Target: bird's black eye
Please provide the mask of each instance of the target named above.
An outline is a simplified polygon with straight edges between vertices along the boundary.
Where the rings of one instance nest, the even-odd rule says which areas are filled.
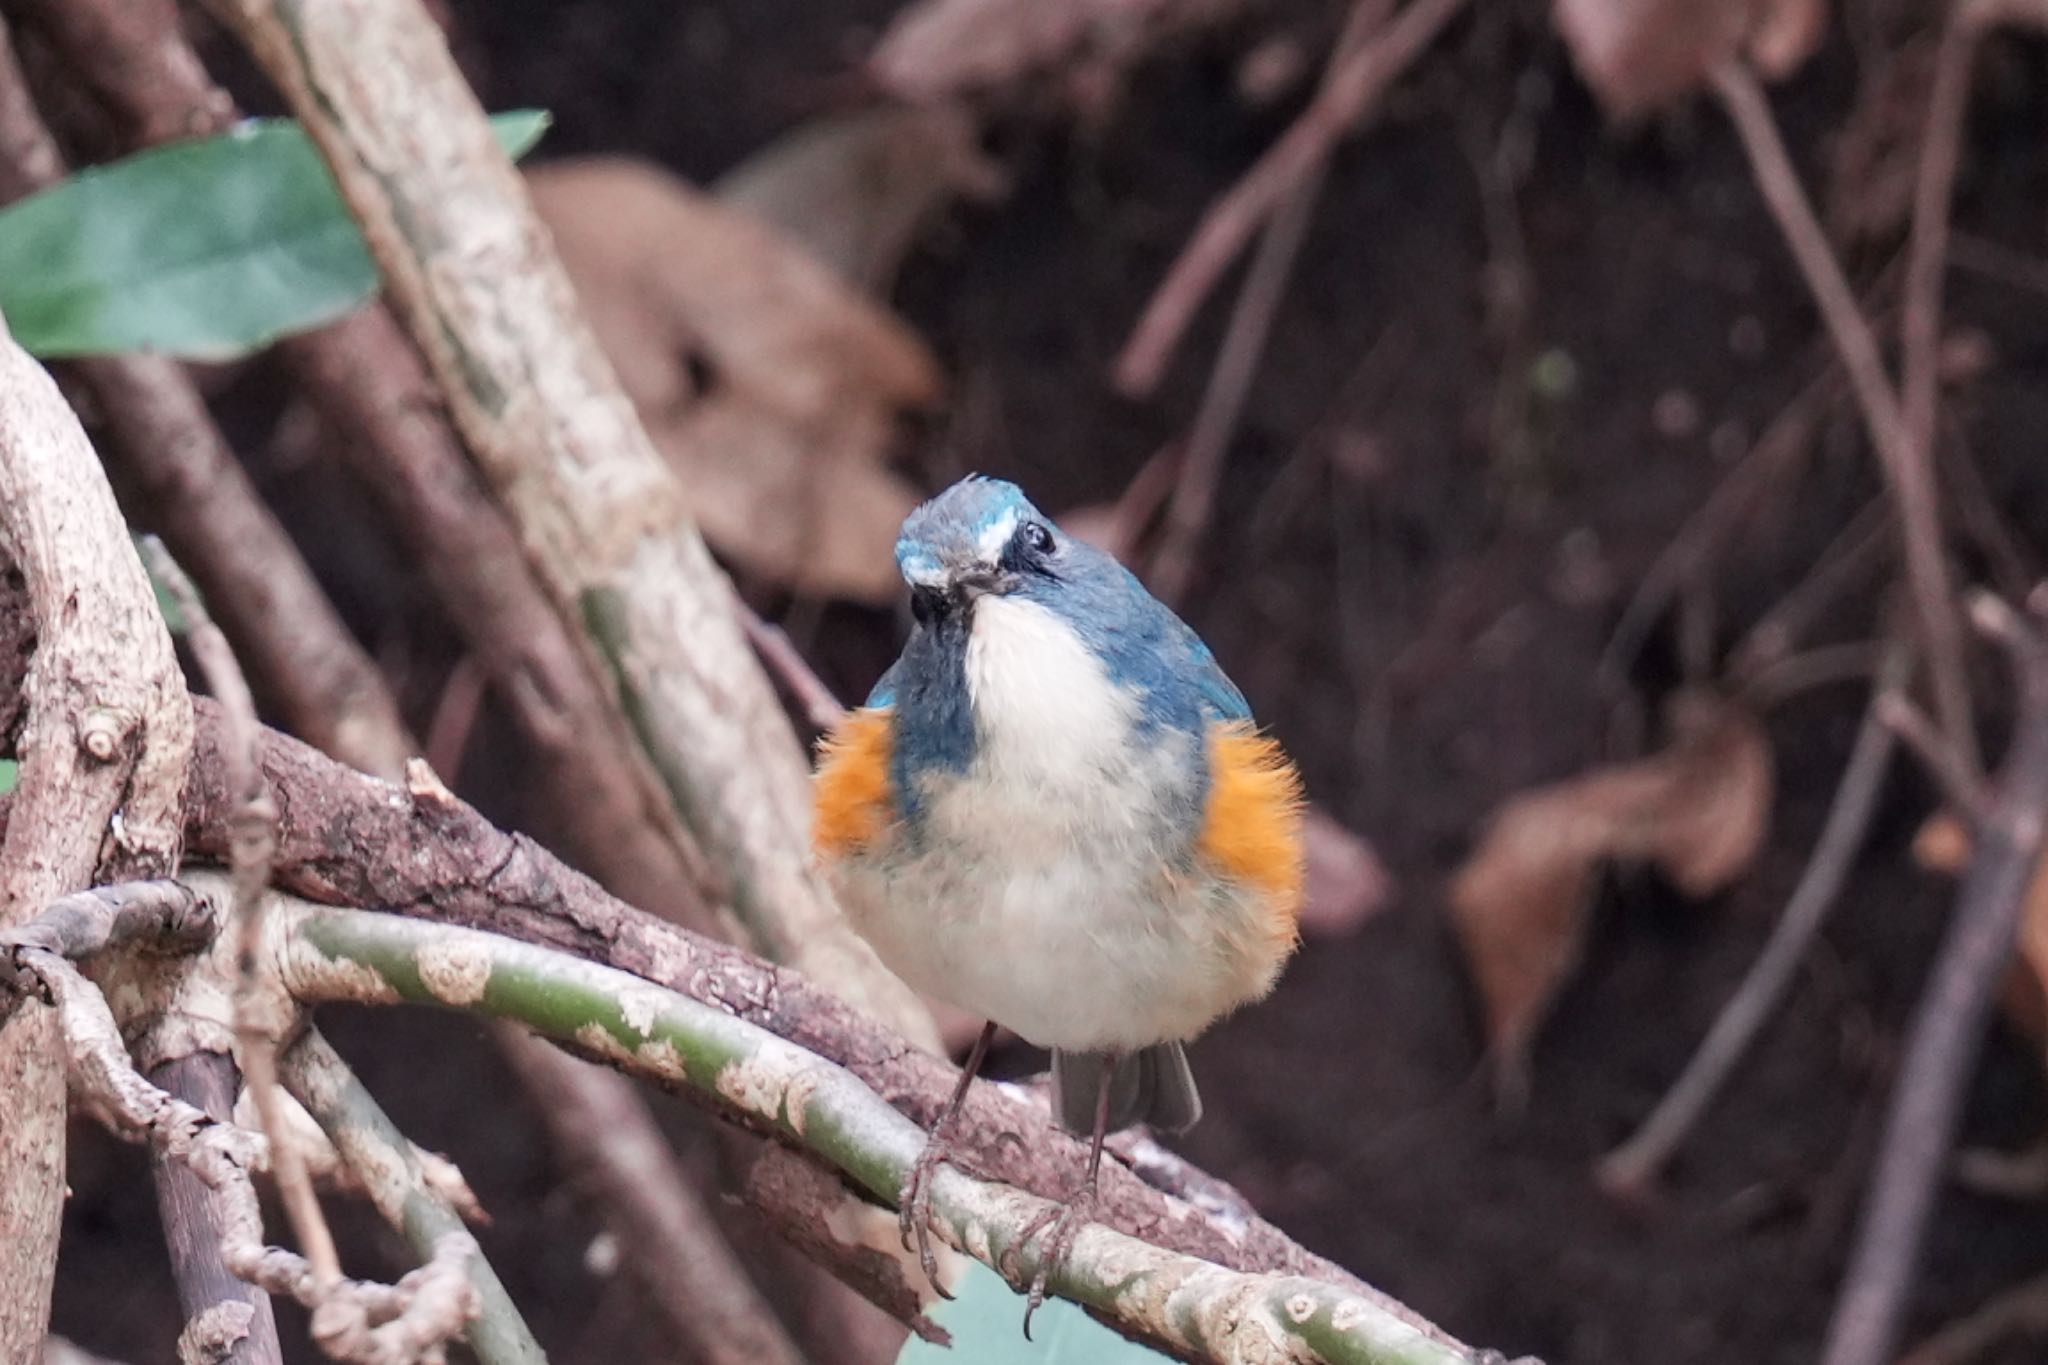
[[[946,600],[944,594],[938,589],[930,587],[915,587],[911,595],[911,608],[914,619],[922,625],[928,625],[946,615]]]
[[[1049,528],[1043,524],[1035,521],[1028,521],[1023,524],[1018,533],[1023,547],[1030,553],[1041,556],[1051,554],[1055,547],[1053,535]]]

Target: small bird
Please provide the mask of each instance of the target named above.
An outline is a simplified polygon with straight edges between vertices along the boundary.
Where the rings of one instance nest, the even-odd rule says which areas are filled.
[[[935,1281],[928,1186],[997,1025],[1051,1051],[1053,1108],[1064,1127],[1091,1137],[1086,1176],[1073,1196],[1020,1237],[1020,1246],[1053,1225],[1032,1285],[1024,1328],[1093,1206],[1105,1134],[1142,1121],[1175,1133],[1194,1124],[1202,1109],[1182,1045],[1223,1015],[1268,993],[1295,946],[1304,866],[1300,778],[1277,744],[1254,729],[1247,702],[1196,634],[1111,556],[1062,532],[1010,483],[971,475],[915,510],[904,523],[895,558],[909,587],[914,626],[901,655],[866,700],[824,740],[815,781],[815,844],[853,926],[908,985],[987,1020],[899,1201],[907,1246],[914,1232],[925,1273]]]

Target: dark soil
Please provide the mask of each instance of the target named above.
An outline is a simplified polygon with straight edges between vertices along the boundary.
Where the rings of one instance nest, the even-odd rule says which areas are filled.
[[[1441,889],[1490,809],[1509,794],[1625,752],[1626,711],[1593,677],[1620,610],[1650,563],[1821,363],[1819,327],[1723,119],[1705,103],[1626,137],[1607,130],[1533,4],[1480,7],[1405,87],[1389,119],[1338,159],[1236,445],[1189,613],[1306,771],[1314,798],[1371,838],[1400,881],[1398,902],[1354,936],[1311,941],[1273,999],[1218,1028],[1194,1052],[1212,1114],[1185,1146],[1282,1226],[1471,1340],[1569,1365],[1805,1362],[1815,1355],[1852,1234],[1904,1024],[1952,894],[1907,853],[1933,794],[1914,773],[1893,781],[1868,852],[1787,1009],[1687,1149],[1655,1207],[1624,1210],[1593,1189],[1590,1165],[1649,1111],[1754,955],[1811,847],[1862,706],[1859,686],[1804,691],[1768,716],[1782,791],[1763,865],[1722,901],[1689,905],[1646,874],[1615,877],[1587,961],[1540,1038],[1526,1111],[1497,1115],[1481,1079],[1477,1014],[1443,915]],[[918,454],[934,485],[966,466],[1017,478],[1052,509],[1110,500],[1195,409],[1224,309],[1213,306],[1156,402],[1119,401],[1104,379],[1113,352],[1200,212],[1286,124],[1298,105],[1251,112],[1233,92],[1234,57],[1276,26],[1316,44],[1342,7],[1300,2],[1147,65],[1112,113],[1085,130],[1021,119],[1001,132],[1018,183],[1007,202],[960,213],[906,270],[897,300],[955,376],[956,415]],[[631,150],[708,178],[782,130],[847,98],[846,72],[894,7],[890,1],[615,3],[454,4],[487,104],[553,109],[552,151]],[[539,1132],[472,1026],[382,1015],[334,1021],[341,1042],[410,1132],[457,1157],[499,1218],[484,1242],[558,1361],[669,1358],[625,1285],[586,1269],[589,1210],[554,1179]],[[57,1327],[126,1360],[163,1360],[177,1321],[139,1156],[79,1133]],[[2039,443],[2048,421],[2048,297],[1961,269],[1951,284],[1950,326],[1982,334],[1992,360],[1956,396],[1991,501],[2027,548],[2048,534]],[[1854,414],[1844,406],[1706,577],[1724,648],[1803,575],[1878,487]],[[1957,209],[1959,231],[2038,258],[2048,246],[2048,51],[2012,40],[1986,61]],[[2048,1211],[1953,1193],[1944,1199],[1910,1321],[1916,1336],[2043,1267]],[[1810,184],[1831,183],[1845,120],[1886,52],[1874,4],[1775,100]],[[2037,1053],[2001,1030],[1973,1090],[1968,1139],[2017,1146],[2048,1126]],[[879,614],[831,610],[807,642],[842,692],[859,694],[894,648],[896,623]],[[365,634],[430,662],[444,648],[361,593]],[[347,566],[378,553],[307,521],[318,559],[359,587],[388,571]],[[1816,644],[1873,635],[1878,595],[1868,583],[1828,615]],[[1669,629],[1659,629],[1631,681],[1651,703],[1681,672]],[[354,1219],[363,1272],[403,1264],[388,1236]],[[1526,137],[1534,155],[1518,184],[1493,171],[1502,137]],[[1858,248],[1866,281],[1897,251],[1896,230]],[[676,1129],[700,1161],[711,1145],[685,1114]],[[1982,692],[2002,687],[1996,659],[1983,658]]]

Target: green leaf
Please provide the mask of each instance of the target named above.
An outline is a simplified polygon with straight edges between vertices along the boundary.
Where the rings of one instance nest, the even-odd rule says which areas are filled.
[[[0,759],[0,797],[11,793],[17,785],[19,777],[19,762],[11,759]]]
[[[913,1335],[902,1348],[896,1365],[1159,1365],[1170,1358],[1123,1338],[1088,1315],[1084,1310],[1063,1300],[1049,1298],[1033,1319],[1033,1340],[1025,1340],[1022,1329],[1025,1301],[991,1270],[977,1262],[972,1262],[952,1301],[942,1301],[927,1315],[952,1335],[951,1347],[933,1345]]]
[[[297,123],[287,120],[254,120],[214,137],[168,145],[81,174],[0,211],[0,313],[25,349],[48,357],[150,350],[196,359],[226,359],[249,353],[282,336],[338,319],[375,294],[378,272],[324,162]],[[500,114],[491,120],[500,144],[515,158],[531,148],[548,125],[545,111]]]

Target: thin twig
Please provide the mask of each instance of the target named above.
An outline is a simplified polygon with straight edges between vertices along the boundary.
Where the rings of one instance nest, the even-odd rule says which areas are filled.
[[[1113,381],[1127,396],[1144,397],[1155,389],[1192,319],[1232,261],[1311,169],[1326,162],[1335,147],[1375,106],[1389,86],[1415,62],[1465,4],[1465,0],[1413,0],[1372,43],[1343,64],[1294,124],[1225,195],[1212,204],[1155,293],[1115,364]]]
[[[1184,444],[1176,483],[1148,576],[1153,590],[1169,604],[1178,603],[1188,586],[1199,541],[1210,520],[1224,460],[1242,418],[1244,407],[1298,256],[1313,223],[1328,168],[1328,150],[1305,166],[1265,226],[1228,322],[1199,407]],[[1354,0],[1332,53],[1321,89],[1329,90],[1354,54],[1384,25],[1392,0]]]
[[[1715,69],[1712,82],[1737,132],[1759,188],[1781,230],[1840,355],[1900,520],[1909,589],[1923,637],[1941,725],[1971,771],[1982,771],[1960,629],[1954,610],[1931,462],[1925,450],[1913,447],[1897,396],[1886,374],[1878,342],[1848,283],[1800,183],[1765,96],[1753,73],[1737,59]]]
[[[1828,1334],[1822,1365],[1882,1365],[1893,1356],[1927,1225],[1983,1038],[1998,979],[2010,960],[2017,926],[2048,827],[2048,646],[2037,621],[2023,621],[2005,604],[1980,597],[1972,603],[1971,620],[2010,651],[2017,676],[2018,718],[1994,802],[1974,831],[1974,853],[1948,930],[1915,1013],[1906,1054],[1893,1097],[1867,1212]]]
[[[1896,693],[1879,698],[1878,719],[1906,745],[1936,780],[1950,806],[1973,827],[1984,819],[1992,804],[1991,792],[1984,780],[1962,769],[1954,746],[1948,744],[1930,717],[1903,694]]]
[[[246,681],[232,651],[189,579],[154,536],[141,541],[146,564],[184,616],[184,634],[228,725],[229,741],[222,750],[232,788],[239,793],[229,849],[239,970],[235,994],[235,1026],[245,1078],[255,1098],[264,1132],[271,1144],[274,1172],[292,1229],[311,1266],[316,1286],[324,1290],[342,1282],[340,1260],[303,1158],[287,1123],[277,1071],[276,1040],[256,1020],[256,1003],[262,991],[260,955],[268,880],[275,850],[277,811],[263,776],[260,757],[261,730]]]
[[[1741,686],[1791,653],[1799,640],[1808,635],[1845,595],[1881,564],[1895,543],[1889,504],[1880,497],[1860,511],[1834,538],[1795,587],[1781,595],[1729,653],[1728,672]]]
[[[778,680],[796,702],[805,721],[818,732],[830,731],[844,717],[846,708],[816,674],[782,628],[764,620],[735,595],[735,607],[749,643],[770,674]]]
[[[1991,1356],[1991,1352],[2013,1338],[2038,1342],[2048,1338],[2048,1275],[2039,1276],[2004,1291],[1959,1320],[1950,1323],[1900,1357],[1897,1365],[1975,1365]]]
[[[263,1142],[254,1134],[160,1090],[135,1071],[105,997],[65,959],[31,949],[29,965],[60,1019],[72,1080],[88,1110],[107,1119],[121,1135],[141,1139],[192,1170],[223,1202],[222,1254],[233,1273],[272,1294],[288,1295],[313,1311],[312,1336],[330,1356],[364,1365],[422,1365],[442,1359],[441,1345],[462,1330],[477,1308],[464,1266],[476,1252],[475,1239],[461,1230],[443,1237],[428,1264],[391,1286],[339,1279],[324,1283],[305,1257],[263,1243],[261,1209],[249,1174],[263,1163]],[[217,1321],[189,1323],[186,1335],[224,1346],[247,1330],[246,1314],[221,1314]]]
[[[1790,476],[1811,446],[1824,409],[1834,396],[1837,381],[1832,373],[1824,373],[1802,387],[1662,549],[1642,576],[1610,635],[1594,673],[1604,689],[1618,689],[1650,631],[1682,584],[1702,574],[1775,483]]]
[[[1720,1012],[1692,1059],[1641,1127],[1599,1163],[1598,1179],[1605,1190],[1626,1199],[1646,1195],[1781,1003],[1846,880],[1867,833],[1890,762],[1893,736],[1881,719],[1883,700],[1905,686],[1910,669],[1910,650],[1896,640],[1886,649],[1875,686],[1821,833],[1799,881],[1762,952]]]
[[[460,1212],[434,1189],[412,1146],[335,1050],[316,1030],[307,1029],[279,1061],[284,1082],[326,1133],[341,1157],[358,1176],[379,1213],[404,1236],[423,1261],[431,1260],[442,1240],[465,1230]],[[478,1304],[464,1335],[481,1365],[546,1365],[543,1352],[488,1261],[480,1253],[467,1258],[467,1273]]]
[[[1900,320],[1901,369],[1900,402],[1906,443],[1917,459],[1930,460],[1936,434],[1943,286],[1945,278],[1952,197],[1978,33],[1967,17],[1968,3],[1952,8],[1938,47],[1921,138]]]

